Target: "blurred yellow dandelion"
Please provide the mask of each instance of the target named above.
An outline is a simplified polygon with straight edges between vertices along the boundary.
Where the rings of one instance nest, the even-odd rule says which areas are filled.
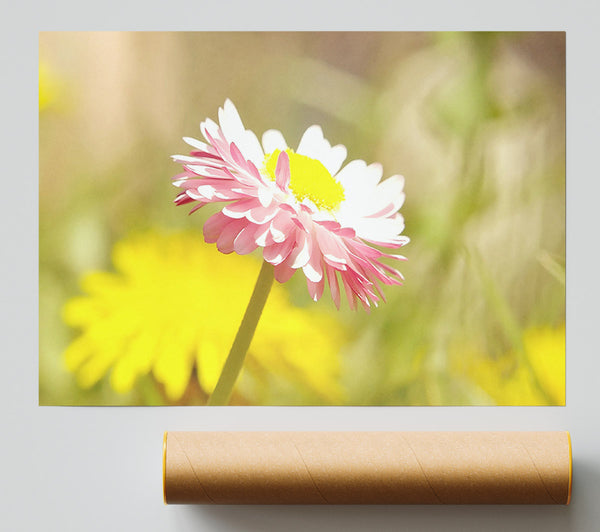
[[[124,393],[132,389],[138,377],[150,374],[163,385],[168,399],[175,401],[182,396],[195,369],[200,386],[208,395],[213,391],[253,287],[261,263],[251,256],[227,257],[211,246],[198,245],[201,235],[188,231],[175,234],[146,233],[128,237],[115,245],[112,257],[116,272],[92,272],[83,277],[82,288],[87,295],[71,299],[64,308],[64,320],[68,325],[80,329],[81,333],[66,349],[64,357],[67,368],[75,374],[80,387],[91,387],[110,371],[110,384],[115,391]],[[249,362],[244,371],[266,371],[295,386],[304,386],[327,402],[341,400],[341,389],[338,382],[339,364],[338,352],[343,338],[341,327],[334,318],[311,308],[311,312],[291,305],[284,287],[278,284],[273,290],[248,354]]]
[[[497,358],[493,358],[486,355],[462,353],[454,358],[454,368],[477,385],[497,405],[565,405],[565,326],[530,328],[523,332],[524,355],[529,364],[519,363],[520,355],[514,352],[509,352]]]
[[[541,328],[534,328],[526,330],[523,336],[525,350],[541,386],[553,400],[555,405],[565,405],[566,362],[565,358],[566,344],[565,328],[564,324],[556,328],[547,327]]]
[[[62,84],[56,73],[47,61],[40,60],[39,65],[38,77],[39,91],[39,110],[43,111],[53,106],[58,101],[62,86]]]

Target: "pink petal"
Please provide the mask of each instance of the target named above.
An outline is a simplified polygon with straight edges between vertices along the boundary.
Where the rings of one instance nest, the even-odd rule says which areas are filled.
[[[263,225],[256,226],[255,225],[256,229],[254,237],[256,242],[258,246],[265,247],[269,245],[273,244],[268,223]]]
[[[283,191],[287,191],[289,186],[290,178],[290,174],[289,159],[288,154],[284,151],[280,152],[278,159],[275,172],[276,176],[276,183],[279,188]]]
[[[246,161],[245,169],[256,179],[262,181],[264,181],[263,180],[255,164],[251,161]]]
[[[307,264],[310,258],[311,240],[309,235],[303,231],[298,231],[296,237],[296,246],[291,253],[289,258],[291,263],[291,268],[301,268]]]
[[[282,213],[280,209],[275,218],[271,221],[270,225],[270,229],[272,237],[275,242],[282,242],[287,239],[288,235],[292,232],[296,233],[295,232],[295,226],[292,219],[287,212],[283,212]]]
[[[258,225],[260,225],[270,221],[276,216],[278,211],[278,206],[274,205],[270,207],[264,207],[259,204],[253,208],[246,216],[248,220]]]
[[[308,279],[307,280],[307,285],[309,293],[311,297],[315,302],[319,300],[323,294],[324,284],[324,278],[322,277],[320,281],[314,282]]]
[[[196,188],[202,185],[205,180],[203,179],[192,178],[192,179],[181,180],[181,181],[173,183],[175,185],[187,190]]]
[[[309,281],[316,283],[321,282],[323,279],[322,254],[315,238],[310,238],[310,257],[306,265],[303,266],[303,271]]]
[[[346,275],[342,274],[341,275],[342,281],[344,285],[347,298],[351,311],[356,309],[356,297],[348,282]]]
[[[264,260],[274,265],[280,264],[286,259],[287,259],[295,243],[295,238],[290,238],[285,241],[281,243],[276,243],[265,247],[263,251],[263,256]]]
[[[230,150],[231,156],[236,164],[242,167],[246,165],[246,160],[237,146],[232,142],[230,145]]]
[[[172,177],[172,181],[175,181],[185,179],[189,177],[189,174],[186,172],[182,172]]]
[[[179,206],[188,203],[195,201],[194,199],[189,196],[186,192],[182,192],[184,193],[181,193],[175,198],[174,203]]]
[[[377,299],[374,293],[366,288],[361,282],[359,278],[354,276],[349,272],[346,274],[341,274],[345,287],[350,305],[353,311],[356,305],[356,299],[358,299],[366,310],[370,311],[370,303],[367,294],[368,294]],[[350,293],[353,296],[350,298]]]
[[[320,249],[325,258],[326,258],[330,261],[335,262],[342,265],[347,263],[346,256],[347,256],[347,252],[342,243],[341,239],[335,234],[323,229],[318,226],[315,226],[315,232]]]
[[[296,270],[290,267],[284,262],[274,267],[274,276],[277,281],[281,283],[285,283],[292,277]]]
[[[205,164],[185,164],[184,169],[194,176],[206,176],[219,175],[219,171],[222,169],[222,166],[218,166]]]
[[[225,254],[228,254],[234,251],[234,242],[240,231],[249,223],[244,219],[240,220],[230,220],[230,223],[224,227],[216,242],[218,250]]]
[[[235,238],[233,243],[233,247],[235,252],[240,255],[244,255],[249,253],[255,250],[258,246],[255,240],[254,235],[256,228],[252,225],[248,225],[243,228]]]
[[[279,205],[281,209],[286,211],[293,215],[297,215],[297,213],[293,206],[287,203],[283,203]]]
[[[207,204],[207,203],[198,202],[198,204],[191,209],[188,214],[189,215],[193,214],[195,212]]]
[[[222,158],[218,155],[214,154],[204,151],[191,151],[190,154],[195,157],[201,158],[205,158],[218,160],[222,160]]]
[[[203,229],[204,238],[207,243],[215,243],[225,226],[231,222],[231,219],[220,212],[218,212],[210,217],[204,224]]]
[[[321,221],[317,221],[317,224],[321,226],[330,231],[336,231],[342,228],[338,221],[327,220],[323,220]]]
[[[392,238],[385,240],[378,241],[365,238],[369,242],[375,245],[378,245],[383,247],[392,248],[399,248],[405,245],[410,242],[409,238],[405,236],[397,236],[399,237]]]
[[[225,215],[231,218],[238,219],[246,217],[249,212],[254,208],[260,205],[257,199],[253,198],[245,198],[230,204],[224,207],[222,211]]]
[[[339,229],[341,230],[336,231],[336,234],[342,237],[352,239],[356,237],[356,233],[354,229],[347,227],[343,228]]]
[[[326,264],[325,266],[327,274],[328,283],[329,285],[332,298],[337,309],[339,310],[340,306],[340,296],[339,285],[336,272],[330,265]]]

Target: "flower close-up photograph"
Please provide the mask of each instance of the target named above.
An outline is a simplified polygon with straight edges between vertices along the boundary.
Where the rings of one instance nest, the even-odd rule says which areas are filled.
[[[565,265],[566,261],[565,100],[565,34],[561,32],[41,32],[39,36],[39,405],[210,406],[278,405],[287,406],[524,406],[565,404]]]

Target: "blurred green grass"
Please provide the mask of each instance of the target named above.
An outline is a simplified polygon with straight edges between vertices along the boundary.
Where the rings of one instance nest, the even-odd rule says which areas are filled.
[[[388,301],[370,314],[336,311],[326,295],[317,305],[341,321],[350,332],[340,346],[345,404],[369,405],[564,404],[565,232],[565,33],[110,33],[40,33],[40,404],[161,404],[167,401],[151,377],[142,378],[129,395],[116,394],[105,379],[89,390],[80,389],[63,364],[62,353],[77,333],[61,321],[61,310],[68,299],[80,294],[78,279],[90,270],[111,270],[110,253],[115,243],[137,230],[199,228],[211,212],[207,207],[189,218],[184,208],[174,208],[170,177],[179,171],[168,156],[186,151],[181,136],[199,136],[198,123],[215,112],[228,96],[235,102],[247,127],[258,133],[275,126],[293,146],[307,126],[318,122],[332,144],[346,144],[350,158],[382,162],[385,175],[404,174],[407,199],[402,211],[411,243],[403,250],[409,261],[401,265],[406,284],[385,290]],[[250,403],[297,404],[303,393],[272,377],[261,381],[266,391],[246,381]],[[300,274],[285,285],[296,307],[313,307]],[[192,390],[188,403],[202,402]]]

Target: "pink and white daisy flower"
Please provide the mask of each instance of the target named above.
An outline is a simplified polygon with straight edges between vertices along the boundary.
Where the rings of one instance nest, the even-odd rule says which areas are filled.
[[[310,296],[316,301],[322,296],[326,277],[333,300],[338,308],[340,303],[339,277],[343,283],[350,307],[355,309],[357,298],[366,309],[385,297],[378,284],[401,285],[403,278],[401,273],[380,259],[407,260],[401,255],[384,253],[370,244],[398,249],[410,241],[400,234],[404,228],[403,216],[398,212],[404,200],[403,177],[396,175],[381,181],[383,170],[379,163],[367,165],[363,160],[353,160],[341,168],[348,152],[343,145],[331,146],[317,125],[307,128],[296,151],[289,148],[281,132],[271,129],[264,133],[261,144],[253,132],[245,128],[233,103],[228,99],[219,111],[219,125],[209,118],[199,126],[207,142],[183,138],[193,149],[189,156],[177,155],[172,158],[183,166],[184,171],[173,178],[175,185],[184,190],[174,201],[178,205],[196,202],[192,212],[209,203],[226,202],[222,210],[208,219],[204,226],[204,241],[215,244],[222,253],[248,254],[261,246],[264,260],[273,265],[275,278],[282,284],[300,268],[306,277]]]

